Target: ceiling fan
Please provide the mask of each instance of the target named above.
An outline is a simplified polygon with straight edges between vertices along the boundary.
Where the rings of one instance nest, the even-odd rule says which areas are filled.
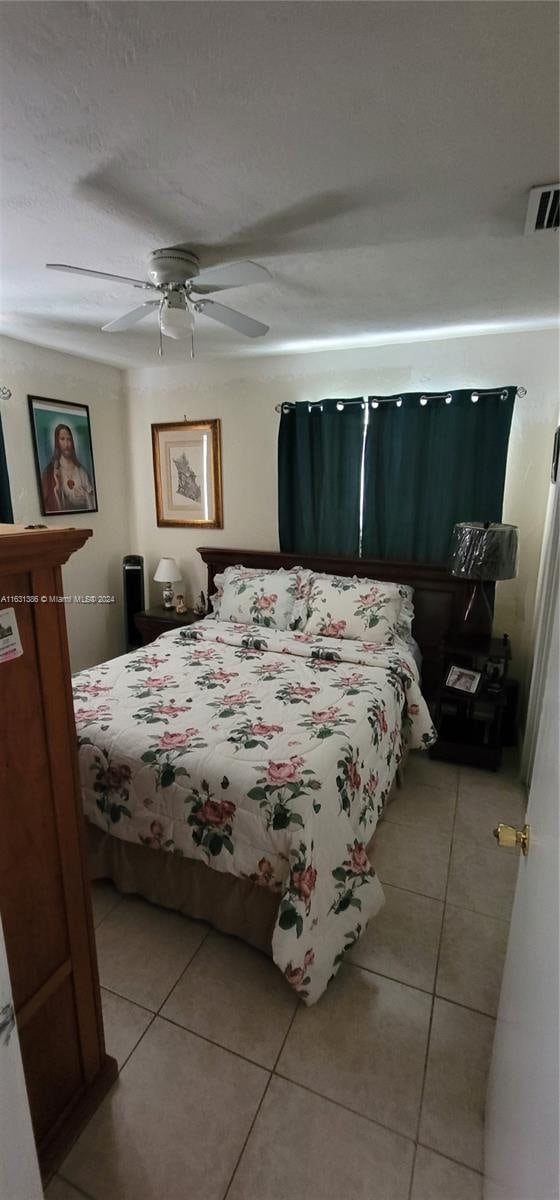
[[[191,355],[194,356],[194,314],[204,315],[250,338],[261,337],[268,332],[269,326],[207,297],[216,292],[246,285],[266,282],[271,276],[267,269],[251,261],[247,261],[222,267],[218,266],[200,270],[198,257],[192,251],[179,247],[168,247],[151,252],[148,267],[149,282],[96,270],[55,263],[46,264],[47,269],[80,274],[125,283],[149,292],[150,297],[137,307],[102,327],[102,332],[118,332],[126,330],[157,310],[159,329],[159,355],[163,353],[162,335],[179,340],[189,338],[191,342]]]

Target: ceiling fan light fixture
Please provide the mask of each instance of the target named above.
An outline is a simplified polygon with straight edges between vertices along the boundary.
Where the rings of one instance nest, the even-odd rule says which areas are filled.
[[[185,299],[178,294],[172,293],[163,303],[160,314],[160,325],[162,334],[176,340],[186,340],[191,338],[194,327],[194,318]]]
[[[269,332],[269,326],[210,298],[216,292],[270,281],[270,272],[259,264],[249,261],[200,269],[198,256],[182,245],[155,250],[150,257],[148,269],[149,281],[145,282],[134,278],[67,264],[53,263],[46,264],[49,269],[120,282],[144,290],[149,298],[140,305],[102,326],[102,332],[115,333],[125,331],[157,311],[159,331],[159,357],[163,352],[163,336],[190,344],[193,358],[195,314],[201,314],[249,338],[259,338]]]

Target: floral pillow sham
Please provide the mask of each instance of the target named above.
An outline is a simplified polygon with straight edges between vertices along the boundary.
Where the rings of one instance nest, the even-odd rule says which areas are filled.
[[[403,599],[396,584],[352,577],[342,577],[313,574],[309,591],[307,620],[304,626],[305,633],[337,638],[346,638],[379,643],[389,643],[399,636],[398,626],[402,611]]]
[[[213,612],[216,617],[220,617],[221,604],[226,580],[236,577],[248,577],[246,578],[276,573],[271,569],[250,568],[239,565],[235,566],[227,567],[223,573],[215,574],[214,579],[214,585],[216,590],[209,598],[209,602]]]
[[[291,571],[242,567],[230,567],[214,577],[216,592],[209,598],[215,616],[223,620],[266,625],[280,629],[304,629],[307,633],[327,636],[373,640],[380,642],[391,640],[395,636],[412,643],[412,625],[414,618],[414,589],[408,585],[349,577],[316,574],[307,569],[295,567]],[[247,581],[256,581],[256,596],[251,591]],[[355,599],[357,612],[347,613]],[[226,607],[221,606],[227,583]],[[288,616],[290,598],[294,606]],[[233,608],[236,616],[226,616]],[[269,603],[267,598],[276,595],[276,599]],[[372,600],[371,606],[366,602],[368,594]],[[331,612],[326,603],[331,600]],[[288,619],[288,624],[278,623]]]
[[[213,609],[221,620],[244,624],[255,624],[282,630],[299,628],[306,616],[310,572],[302,568],[272,571],[249,569],[241,567],[228,567],[222,576],[214,577],[219,591],[213,599]]]
[[[226,568],[225,572],[214,575],[214,585],[216,590],[213,594],[209,596],[209,602],[215,616],[219,616],[225,581],[227,572],[235,571],[235,573],[240,575],[244,572],[247,576],[265,573],[255,569],[250,569],[239,566],[232,568]]]
[[[414,589],[408,585],[398,584],[397,587],[399,595],[401,599],[401,608],[396,628],[396,632],[398,637],[407,642],[413,642],[412,626],[415,614],[413,601],[414,593]]]

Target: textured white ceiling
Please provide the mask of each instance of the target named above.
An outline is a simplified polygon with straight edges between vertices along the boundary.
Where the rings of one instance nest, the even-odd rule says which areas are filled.
[[[2,309],[1,332],[122,366],[154,363],[157,345],[155,316],[124,334],[101,334],[99,326],[138,304],[142,294],[130,287],[45,271],[45,261],[61,261],[143,278],[150,249],[180,242],[196,249],[205,265],[249,257],[265,264],[274,276],[268,285],[222,293],[221,300],[271,324],[268,338],[254,344],[201,317],[197,323],[200,355],[269,352],[323,343],[345,345],[447,326],[551,319],[557,311],[557,241],[553,235],[522,236],[529,187],[558,179],[558,6],[549,0],[418,2],[175,2],[27,3],[0,3],[2,138],[1,203]],[[168,362],[181,359],[183,347],[165,340]]]

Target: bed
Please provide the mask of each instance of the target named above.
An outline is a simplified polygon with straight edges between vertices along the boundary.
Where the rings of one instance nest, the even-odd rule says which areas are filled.
[[[201,549],[208,571],[210,595],[226,568],[241,566],[247,574],[274,570],[282,588],[293,568],[302,567],[296,589],[304,596],[303,580],[323,578],[328,615],[277,628],[268,614],[269,595],[258,595],[254,623],[237,619],[238,608],[210,615],[195,625],[165,633],[148,646],[81,673],[73,679],[82,789],[92,877],[111,877],[119,888],[210,922],[268,952],[300,997],[309,1005],[321,996],[345,953],[383,905],[383,891],[366,853],[405,749],[427,747],[435,736],[420,684],[411,641],[381,637],[381,623],[366,637],[342,636],[328,580],[335,577],[342,604],[355,576],[414,587],[415,618],[412,633],[421,651],[425,678],[437,672],[441,641],[459,619],[463,585],[435,566],[309,559],[255,551]],[[252,593],[242,575],[237,582],[241,607]],[[314,610],[300,597],[307,615]]]

